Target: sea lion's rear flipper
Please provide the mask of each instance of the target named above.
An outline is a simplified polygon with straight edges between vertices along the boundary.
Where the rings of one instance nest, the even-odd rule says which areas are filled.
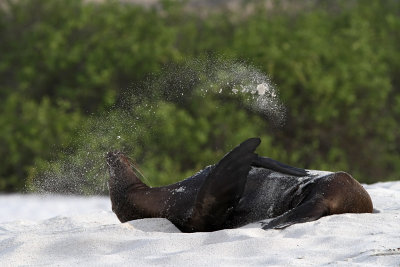
[[[277,217],[261,227],[265,230],[270,229],[282,229],[294,224],[308,222],[317,220],[322,217],[328,214],[328,207],[324,203],[322,198],[314,198],[316,199],[311,199],[298,206],[287,212]]]
[[[197,195],[195,205],[191,215],[188,220],[185,229],[181,229],[186,232],[207,231],[213,231],[221,229],[227,218],[239,201],[243,193],[247,178],[248,173],[256,156],[254,152],[257,147],[261,142],[259,138],[251,138],[242,143],[224,156],[220,162],[215,165],[206,178],[201,187]]]
[[[257,156],[251,165],[255,167],[260,167],[268,169],[282,173],[297,176],[305,176],[307,175],[307,171],[303,169],[290,166],[280,162],[267,157],[265,157]]]

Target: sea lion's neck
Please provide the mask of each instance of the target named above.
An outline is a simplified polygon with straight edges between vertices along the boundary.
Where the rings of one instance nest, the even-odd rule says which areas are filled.
[[[127,191],[129,192],[133,192],[144,189],[149,189],[150,187],[145,184],[136,176],[132,177],[130,177],[130,178],[127,185]]]

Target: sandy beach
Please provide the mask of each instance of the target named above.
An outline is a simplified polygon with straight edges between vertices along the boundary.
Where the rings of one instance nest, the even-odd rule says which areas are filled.
[[[400,182],[388,182],[364,185],[372,198],[375,210],[374,214],[348,214],[329,216],[313,222],[294,225],[282,230],[262,230],[257,222],[238,229],[230,229],[207,233],[182,233],[166,219],[144,219],[121,224],[111,210],[109,198],[105,197],[42,196],[38,195],[0,195],[0,266],[70,266],[74,265],[97,266],[146,266],[150,265],[167,266],[337,266],[400,266]]]

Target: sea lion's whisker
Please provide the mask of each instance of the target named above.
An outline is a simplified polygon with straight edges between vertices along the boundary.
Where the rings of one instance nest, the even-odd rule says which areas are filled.
[[[151,184],[147,178],[141,171],[137,164],[134,161],[134,160],[129,157],[125,157],[128,159],[130,165],[135,172],[142,180],[146,181],[146,182],[148,185]]]

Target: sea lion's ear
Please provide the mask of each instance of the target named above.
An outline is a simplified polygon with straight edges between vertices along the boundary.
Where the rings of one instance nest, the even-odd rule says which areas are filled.
[[[251,138],[242,143],[222,158],[220,162],[215,165],[206,178],[201,187],[196,198],[195,206],[189,219],[188,218],[187,229],[182,229],[187,232],[206,231],[214,231],[220,229],[227,218],[238,203],[243,193],[249,171],[252,163],[256,157],[255,150],[261,142],[259,138]]]

